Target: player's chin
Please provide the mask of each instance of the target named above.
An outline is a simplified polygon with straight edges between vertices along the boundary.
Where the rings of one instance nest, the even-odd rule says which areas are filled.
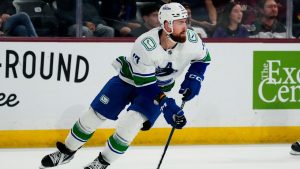
[[[172,34],[171,38],[172,36],[172,38],[175,42],[184,43],[186,40],[186,34],[181,34],[177,35],[177,36]]]
[[[183,43],[186,41],[186,34],[182,34],[178,39],[178,42]]]

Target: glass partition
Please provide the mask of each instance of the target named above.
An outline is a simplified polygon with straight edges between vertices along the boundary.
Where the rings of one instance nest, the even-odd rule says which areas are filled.
[[[144,32],[160,25],[157,18],[159,7],[168,0],[161,1],[153,0],[1,0],[0,3],[0,35],[9,37],[20,36],[30,36],[35,37],[35,32],[37,37],[74,37],[83,38],[87,37],[91,38],[112,37],[136,37],[140,35]],[[187,21],[189,28],[194,30],[203,38],[299,38],[300,34],[300,0],[176,0],[171,2],[180,2],[188,11],[189,17]],[[16,20],[22,20],[22,23],[17,24]]]

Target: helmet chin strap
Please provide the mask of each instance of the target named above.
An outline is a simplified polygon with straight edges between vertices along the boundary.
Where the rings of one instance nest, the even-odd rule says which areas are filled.
[[[168,25],[171,30],[169,33],[165,28],[163,24],[161,26],[163,29],[168,35],[173,33],[173,23],[172,22],[174,21],[168,21]]]
[[[172,22],[168,22],[170,23],[168,24],[170,29],[172,30],[169,32],[164,28],[166,27],[163,27],[163,29],[166,33],[167,34],[167,38],[174,43],[178,43],[174,40],[172,33],[173,33],[173,26]]]

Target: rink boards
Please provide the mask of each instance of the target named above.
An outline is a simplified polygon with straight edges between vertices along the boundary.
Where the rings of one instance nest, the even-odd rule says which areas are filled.
[[[267,143],[290,142],[300,138],[300,106],[300,70],[299,66],[300,60],[300,43],[286,42],[288,43],[206,43],[212,57],[212,62],[207,71],[199,97],[187,103],[184,109],[189,123],[185,129],[176,131],[171,143],[176,144],[218,144],[251,143]],[[63,140],[74,123],[83,112],[88,108],[91,101],[110,77],[117,74],[111,65],[115,57],[122,55],[128,56],[132,46],[131,42],[33,42],[0,42],[0,111],[1,115],[0,132],[0,147],[52,147],[57,140]],[[137,145],[160,145],[164,144],[168,136],[170,129],[161,116],[152,130],[140,133],[133,143]],[[115,126],[115,122],[110,121],[103,126],[87,144],[91,146],[103,145]],[[181,97],[177,92],[183,78],[183,74],[178,80],[170,96],[175,98],[179,105]]]
[[[300,127],[296,127],[215,127],[187,128],[180,130],[176,130],[172,138],[171,145],[194,145],[217,144],[242,144],[287,143],[291,143],[300,138]],[[19,130],[13,131],[0,131],[0,148],[15,148],[38,147],[54,147],[57,141],[64,141],[68,133],[68,130]],[[141,131],[131,145],[165,145],[171,129],[169,128],[154,128],[149,131]],[[110,135],[113,133],[114,129],[98,129],[90,140],[84,146],[103,146]]]

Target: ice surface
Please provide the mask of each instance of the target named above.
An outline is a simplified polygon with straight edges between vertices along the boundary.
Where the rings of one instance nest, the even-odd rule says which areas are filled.
[[[267,144],[263,145],[208,145],[186,146],[178,146],[170,145],[160,168],[163,169],[296,169],[300,168],[300,156],[293,156],[289,154],[290,148],[290,144]],[[156,169],[164,148],[163,146],[133,146],[128,149],[125,155],[108,167],[108,169]],[[35,148],[33,149],[0,149],[0,169],[37,169],[40,165],[40,161],[44,155],[54,152],[55,148]],[[83,167],[94,159],[103,148],[104,147],[95,147],[91,148],[83,148],[78,151],[74,159],[70,163],[54,168],[61,169],[83,169]]]

